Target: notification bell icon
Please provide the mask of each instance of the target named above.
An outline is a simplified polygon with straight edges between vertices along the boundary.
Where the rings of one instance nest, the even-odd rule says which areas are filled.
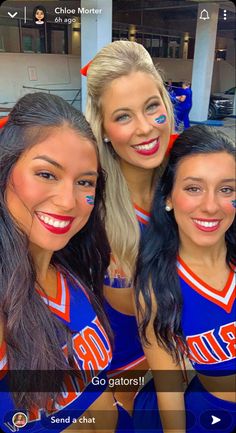
[[[210,18],[208,12],[206,9],[203,9],[200,14],[200,19],[205,20],[211,19]]]

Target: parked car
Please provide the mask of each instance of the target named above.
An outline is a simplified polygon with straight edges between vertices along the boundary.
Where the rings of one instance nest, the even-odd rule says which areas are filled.
[[[208,112],[208,119],[212,120],[215,119],[219,119],[233,114],[234,104],[235,91],[236,87],[232,87],[223,93],[214,93],[210,95],[210,98]],[[172,85],[172,89],[178,94],[179,94],[179,90],[181,87],[182,82],[173,82]],[[167,89],[168,87],[168,83],[166,83]]]
[[[234,104],[235,91],[235,87],[233,87],[222,93],[215,93],[210,96],[210,100],[208,112],[208,119],[219,119],[233,114]]]

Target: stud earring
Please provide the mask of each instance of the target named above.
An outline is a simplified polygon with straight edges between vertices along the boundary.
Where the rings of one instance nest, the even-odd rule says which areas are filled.
[[[109,143],[110,141],[108,137],[104,137],[103,139],[104,143]]]
[[[171,206],[167,205],[166,204],[165,209],[168,213],[169,212],[172,210]]]

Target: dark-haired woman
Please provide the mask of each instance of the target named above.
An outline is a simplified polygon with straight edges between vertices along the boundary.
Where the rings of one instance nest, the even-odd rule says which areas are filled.
[[[235,284],[236,251],[235,244],[235,150],[233,142],[221,132],[204,126],[194,126],[183,133],[176,141],[171,153],[169,163],[156,190],[150,223],[142,239],[136,278],[136,292],[138,313],[143,341],[151,343],[146,348],[146,353],[150,366],[155,372],[159,408],[161,412],[164,432],[185,430],[184,407],[186,410],[186,430],[192,433],[208,432],[217,421],[219,431],[232,432],[236,424],[235,379],[236,356],[235,349],[235,319],[236,315]],[[185,406],[178,366],[179,354],[181,350],[187,355],[197,373],[189,385],[185,394]],[[162,383],[158,370],[164,370]]]
[[[3,431],[12,431],[12,418],[16,410],[26,412],[31,431],[63,431],[72,423],[77,425],[80,430],[93,431],[99,432],[106,427],[108,432],[114,432],[117,422],[117,413],[111,393],[103,393],[107,385],[105,372],[111,361],[111,346],[108,338],[109,327],[101,307],[103,277],[109,261],[109,248],[104,227],[104,175],[100,165],[95,139],[84,116],[59,97],[39,93],[24,96],[14,107],[6,124],[0,131],[0,346],[1,385],[0,424]],[[94,418],[92,410],[99,410]]]

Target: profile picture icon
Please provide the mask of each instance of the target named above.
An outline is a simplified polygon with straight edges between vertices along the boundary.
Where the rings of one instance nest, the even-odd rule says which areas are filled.
[[[19,428],[21,428],[25,426],[27,424],[28,420],[27,416],[22,412],[19,412],[15,413],[12,419],[12,421],[13,425]]]
[[[33,11],[33,19],[36,25],[43,25],[46,21],[46,10],[43,6],[39,5],[40,6],[36,6]]]

